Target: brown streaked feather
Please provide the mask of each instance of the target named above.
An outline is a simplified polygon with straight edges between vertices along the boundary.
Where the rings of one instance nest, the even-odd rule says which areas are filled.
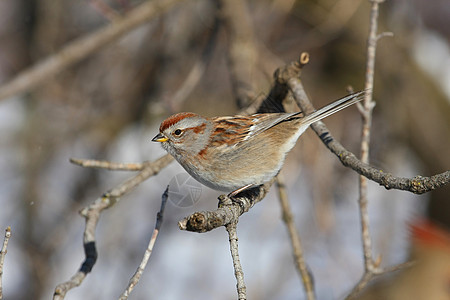
[[[241,140],[247,136],[250,127],[248,125],[252,118],[245,116],[236,116],[232,117],[216,117],[212,119],[215,124],[214,132],[212,134],[211,144],[215,146],[219,146],[225,144],[230,145],[237,144]]]
[[[211,142],[213,145],[218,146],[225,144],[230,145],[238,145],[252,137],[253,137],[278,124],[291,118],[301,114],[302,113],[265,113],[261,114],[256,114],[248,116],[217,117],[212,119],[216,126]]]

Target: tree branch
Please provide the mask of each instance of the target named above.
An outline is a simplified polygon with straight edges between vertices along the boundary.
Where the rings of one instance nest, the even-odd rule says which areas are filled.
[[[371,180],[383,186],[387,189],[395,189],[407,191],[417,194],[422,194],[441,187],[450,182],[450,171],[446,171],[442,173],[428,177],[418,175],[412,178],[397,177],[389,173],[362,162],[352,153],[343,147],[330,133],[328,129],[323,122],[319,121],[310,126],[316,133],[328,149],[337,156],[343,165],[352,169]],[[310,114],[315,110],[306,94],[302,83],[299,77],[301,70],[299,62],[295,62],[278,69],[275,73],[275,87],[281,90],[285,89],[292,91],[294,98],[298,105],[306,114]]]
[[[368,164],[369,160],[370,139],[372,120],[372,113],[375,103],[372,96],[373,92],[374,73],[377,41],[378,13],[378,1],[372,1],[370,19],[369,34],[367,42],[366,74],[365,77],[365,87],[366,93],[363,101],[359,108],[362,118],[361,148],[361,162]],[[364,263],[364,272],[359,282],[356,286],[359,290],[363,289],[376,273],[380,270],[381,256],[379,261],[376,266],[373,259],[372,246],[372,238],[370,234],[370,228],[368,208],[368,180],[365,176],[359,175],[359,211],[361,226],[361,235]]]
[[[112,206],[119,201],[119,198],[134,188],[139,184],[148,178],[155,175],[172,161],[173,159],[170,155],[166,155],[153,162],[146,162],[144,168],[135,176],[125,181],[106,193],[101,197],[97,199],[90,205],[82,209],[80,213],[86,220],[83,242],[86,257],[80,268],[71,279],[58,285],[55,289],[53,297],[54,300],[64,299],[65,296],[68,291],[80,285],[86,276],[92,269],[97,259],[97,252],[95,242],[95,230],[102,211]]]
[[[226,227],[229,237],[230,249],[231,255],[233,262],[234,271],[237,283],[236,286],[239,300],[243,300],[247,299],[246,292],[246,286],[244,280],[244,275],[241,263],[240,263],[238,247],[237,227],[237,223],[232,222],[226,225]]]
[[[16,77],[0,87],[0,100],[22,93],[27,92],[41,83],[70,66],[82,60],[101,48],[116,40],[133,29],[169,10],[173,6],[183,0],[158,0],[156,1],[147,1],[132,10],[122,18],[108,25],[97,30],[89,35],[78,38],[64,47],[57,53],[39,62],[18,74]]]
[[[366,65],[365,88],[366,92],[364,100],[362,104],[361,114],[363,123],[362,127],[361,148],[361,162],[368,164],[369,160],[370,139],[372,120],[372,113],[375,103],[372,96],[373,89],[375,62],[377,38],[378,16],[378,1],[372,1],[370,20],[369,33],[367,44],[367,56]],[[365,271],[361,283],[366,276],[366,274],[371,274],[376,268],[374,264],[372,250],[372,239],[370,233],[370,226],[369,221],[367,188],[368,182],[365,176],[360,175],[359,180],[359,210],[361,226],[361,236],[363,249],[364,263],[364,267]]]
[[[208,211],[196,212],[178,222],[178,225],[181,230],[184,230],[201,233],[209,231],[222,226],[225,226],[231,223],[236,223],[241,215],[246,212],[257,203],[263,199],[268,192],[274,180],[273,180],[265,184],[242,192],[233,198],[234,201],[230,201],[229,197],[225,195],[219,196],[219,208],[214,211]]]
[[[286,187],[282,179],[280,173],[276,179],[276,183],[278,190],[279,198],[282,211],[282,218],[285,223],[288,230],[293,250],[295,264],[298,272],[299,272],[305,291],[308,300],[314,300],[315,298],[313,282],[312,277],[308,271],[304,258],[299,234],[295,225],[294,219],[287,194]]]
[[[345,298],[347,300],[355,299],[356,297],[364,288],[370,281],[378,277],[385,275],[407,268],[411,267],[414,263],[415,262],[407,262],[389,267],[382,269],[378,269],[374,270],[371,272],[365,272],[359,282]]]
[[[145,165],[150,162],[138,163],[116,163],[108,161],[103,161],[88,159],[82,159],[70,158],[70,162],[76,165],[87,168],[95,168],[111,170],[132,171],[141,171],[145,166]]]
[[[130,281],[126,289],[123,293],[119,299],[124,300],[128,299],[130,294],[139,281],[147,264],[150,257],[159,232],[163,221],[163,216],[166,204],[168,197],[168,191],[169,187],[168,185],[165,191],[162,196],[162,198],[160,210],[157,214],[157,218],[155,226],[153,233],[143,257],[141,262],[138,268],[133,276]]]

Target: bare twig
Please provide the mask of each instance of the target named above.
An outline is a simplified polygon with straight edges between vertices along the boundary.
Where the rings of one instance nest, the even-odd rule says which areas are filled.
[[[244,280],[244,275],[241,263],[240,262],[238,248],[237,226],[237,222],[232,222],[226,225],[226,229],[229,235],[229,239],[231,256],[233,261],[234,271],[237,283],[236,286],[239,300],[243,300],[247,299],[246,292],[246,286]]]
[[[23,71],[10,81],[0,87],[0,100],[25,92],[29,90],[70,66],[80,61],[101,48],[116,40],[131,30],[157,16],[167,11],[174,5],[183,0],[158,0],[156,1],[146,1],[126,14],[125,16],[117,21],[97,30],[91,34],[79,38],[70,43],[54,55],[49,57],[29,68]]]
[[[348,300],[355,299],[356,297],[364,288],[370,281],[378,277],[385,275],[407,268],[411,267],[414,263],[415,262],[407,262],[389,267],[376,269],[371,272],[365,272],[362,277],[358,283],[346,297],[345,299]]]
[[[395,189],[407,191],[417,194],[422,194],[441,187],[450,183],[450,171],[446,171],[442,173],[428,177],[418,175],[412,178],[397,177],[389,173],[362,162],[352,153],[343,147],[330,133],[328,129],[323,122],[319,121],[310,126],[316,133],[328,149],[330,149],[338,158],[344,166],[349,167],[358,173],[383,186],[387,189]],[[277,89],[279,93],[291,91],[296,102],[303,112],[310,114],[315,110],[305,91],[302,83],[299,77],[301,70],[298,62],[294,62],[284,67],[278,69],[275,73],[275,85],[272,90]]]
[[[294,218],[292,212],[287,194],[286,187],[280,174],[276,177],[276,183],[278,190],[279,198],[282,210],[282,218],[285,223],[289,233],[294,254],[294,258],[296,265],[298,271],[302,280],[306,295],[308,300],[312,300],[315,299],[313,281],[309,273],[303,256],[303,252],[301,244],[300,237],[294,222]]]
[[[106,193],[105,196],[109,198],[116,199],[117,203],[118,198],[122,196],[126,193],[130,191],[138,185],[148,178],[157,174],[171,162],[173,161],[173,157],[167,154],[162,157],[152,162],[146,162],[146,164],[142,171],[138,173],[135,177],[133,177]]]
[[[204,73],[206,69],[207,62],[201,56],[195,63],[186,77],[184,81],[181,86],[177,89],[173,95],[165,99],[169,105],[170,111],[172,113],[180,112],[179,111],[183,103],[189,96],[198,84]]]
[[[72,278],[65,282],[58,285],[55,289],[53,299],[63,299],[69,290],[78,286],[82,283],[87,274],[92,270],[97,258],[97,252],[95,242],[95,230],[102,211],[112,206],[119,201],[119,198],[134,188],[139,184],[148,178],[157,174],[162,169],[170,163],[173,159],[170,155],[166,155],[153,162],[146,163],[145,167],[135,176],[125,181],[106,193],[101,197],[97,199],[90,205],[82,209],[80,213],[86,220],[86,222],[83,241],[86,258],[79,270]]]
[[[381,33],[376,36],[376,40],[378,41],[380,39],[384,37],[392,37],[395,35],[391,32],[383,32]]]
[[[8,226],[5,231],[4,242],[3,240],[3,245],[0,252],[0,300],[3,299],[2,277],[3,273],[4,261],[7,251],[7,248],[9,240],[11,236],[11,228],[12,227]]]
[[[365,88],[366,91],[364,99],[362,103],[362,109],[360,110],[363,122],[361,142],[361,162],[368,164],[369,162],[370,137],[372,120],[372,111],[375,105],[375,103],[372,98],[374,75],[377,38],[378,12],[378,1],[374,0],[372,3],[370,19],[369,34],[367,45],[367,58],[366,65]],[[370,229],[368,209],[367,189],[368,181],[365,176],[360,175],[359,180],[359,210],[361,226],[361,235],[363,248],[364,264],[365,273],[372,273],[376,267],[375,266],[373,261],[372,246],[372,241],[370,233]],[[361,281],[367,282],[364,280],[368,277],[364,275]]]
[[[163,221],[163,216],[166,204],[168,197],[168,190],[169,186],[168,185],[165,191],[162,196],[162,198],[160,210],[157,214],[157,218],[155,226],[153,233],[141,262],[138,268],[133,276],[130,281],[126,289],[123,293],[119,299],[124,300],[128,299],[130,294],[139,281],[150,257],[159,232]]]
[[[365,88],[366,92],[364,100],[359,108],[362,118],[361,153],[361,162],[368,164],[369,160],[370,139],[372,119],[372,113],[375,103],[372,96],[373,88],[376,51],[377,42],[379,38],[377,34],[379,7],[379,3],[384,0],[368,0],[372,3],[370,17],[369,34],[367,44],[366,74],[365,77]],[[356,285],[350,295],[355,295],[360,291],[377,275],[383,273],[383,270],[380,266],[381,258],[375,263],[373,259],[372,246],[372,239],[370,233],[370,228],[368,208],[368,195],[367,191],[368,179],[364,176],[360,175],[359,180],[359,211],[361,226],[361,234],[364,262],[364,272],[361,279]]]
[[[70,161],[72,163],[79,166],[89,168],[95,168],[111,170],[130,171],[140,171],[150,162],[138,163],[118,163],[107,161],[103,161],[88,159],[81,159],[71,158]]]

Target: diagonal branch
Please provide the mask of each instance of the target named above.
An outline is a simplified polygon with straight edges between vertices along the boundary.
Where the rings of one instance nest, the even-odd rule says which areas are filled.
[[[76,165],[87,168],[95,168],[111,170],[132,171],[141,171],[145,166],[148,162],[140,163],[116,163],[108,161],[103,161],[88,159],[80,159],[72,158],[71,157],[70,162]]]
[[[95,230],[99,220],[102,211],[112,206],[119,201],[119,197],[130,191],[145,180],[150,177],[155,175],[172,161],[173,159],[170,155],[166,155],[153,162],[146,162],[144,167],[136,176],[129,179],[120,184],[106,193],[101,197],[97,198],[92,204],[82,209],[80,213],[86,220],[83,242],[86,257],[79,270],[67,281],[57,285],[54,292],[53,299],[63,299],[68,291],[80,285],[88,274],[92,269],[97,259],[97,252],[95,242]]]
[[[280,202],[282,210],[282,218],[285,223],[288,230],[291,241],[292,246],[296,265],[297,269],[300,274],[305,290],[306,295],[308,300],[314,300],[315,298],[314,290],[313,279],[309,272],[305,262],[299,234],[295,225],[294,219],[289,201],[287,194],[286,187],[282,179],[280,173],[276,179],[276,185],[278,189],[279,197]]]
[[[362,162],[351,152],[344,148],[330,133],[328,129],[323,122],[319,121],[311,125],[311,127],[330,151],[336,155],[343,165],[352,169],[371,180],[383,186],[387,189],[395,189],[407,191],[417,194],[422,194],[441,187],[450,183],[450,171],[448,171],[428,177],[418,175],[412,178],[397,177],[389,173]],[[292,92],[294,98],[298,105],[306,114],[310,114],[315,110],[310,100],[305,91],[302,83],[299,77],[301,70],[301,63],[294,62],[275,71],[275,88],[281,90],[285,89]]]
[[[355,299],[356,297],[370,281],[381,276],[390,274],[394,272],[408,268],[415,264],[413,263],[415,262],[407,262],[385,268],[380,268],[376,269],[371,272],[365,272],[359,282],[345,298],[347,300]]]
[[[57,53],[39,62],[33,66],[23,71],[10,81],[0,87],[0,100],[11,97],[18,94],[26,92],[30,90],[59,72],[89,56],[96,51],[121,37],[133,29],[143,24],[153,18],[167,11],[174,5],[183,0],[157,0],[155,1],[147,1],[132,10],[123,17],[112,23],[95,31],[91,34],[79,38],[68,44]]]
[[[169,187],[168,185],[162,196],[160,211],[157,213],[157,217],[156,224],[147,248],[139,266],[135,273],[131,279],[126,289],[118,300],[126,300],[129,296],[132,291],[139,281],[141,277],[151,255],[157,238],[162,225],[164,212],[168,197],[168,191]]]

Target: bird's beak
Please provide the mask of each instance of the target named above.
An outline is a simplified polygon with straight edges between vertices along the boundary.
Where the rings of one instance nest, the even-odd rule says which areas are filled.
[[[157,142],[165,142],[169,139],[160,133],[158,133],[152,140],[152,141]]]

